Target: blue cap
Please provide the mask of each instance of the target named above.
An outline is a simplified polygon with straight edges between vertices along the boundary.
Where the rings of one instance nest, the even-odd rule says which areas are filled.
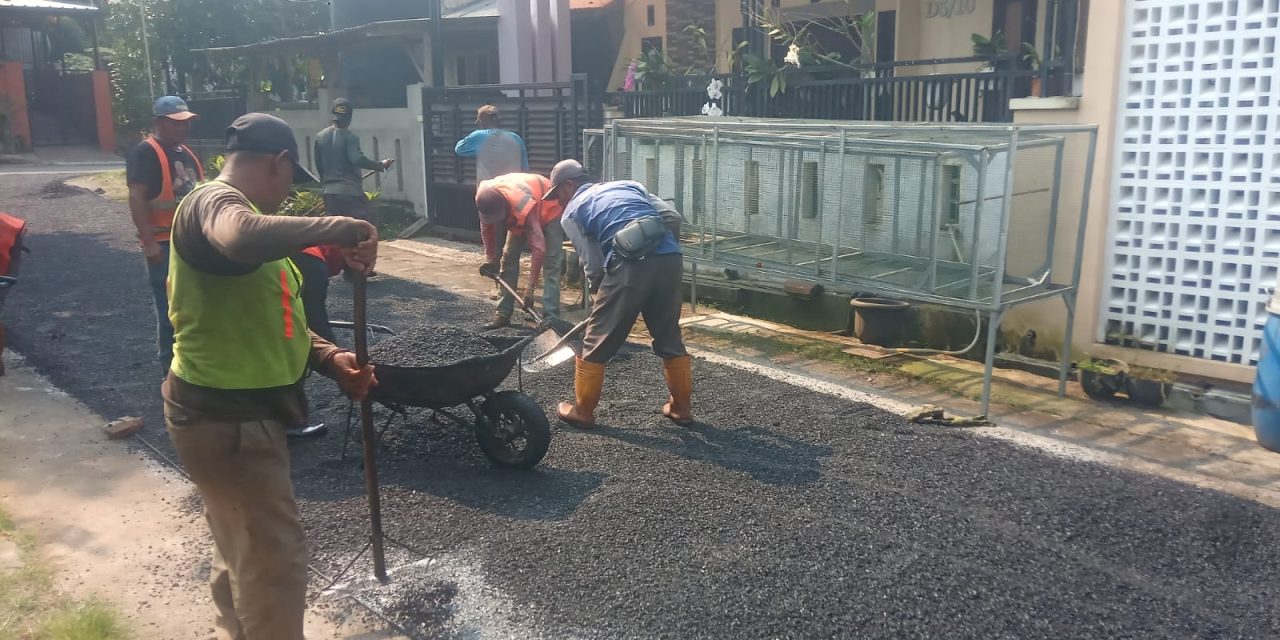
[[[193,112],[191,112],[186,102],[181,98],[177,96],[164,96],[157,99],[153,108],[153,115],[156,117],[166,117],[174,120],[183,121],[199,117]]]

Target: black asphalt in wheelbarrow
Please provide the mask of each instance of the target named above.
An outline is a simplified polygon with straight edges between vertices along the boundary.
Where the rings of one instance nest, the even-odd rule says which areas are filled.
[[[546,415],[536,401],[519,390],[496,391],[517,366],[523,352],[537,335],[522,337],[483,335],[484,339],[499,351],[442,365],[426,367],[409,367],[374,364],[378,383],[369,396],[397,415],[406,416],[408,408],[424,408],[446,417],[461,426],[474,428],[479,445],[484,454],[500,466],[526,469],[535,466],[543,459],[550,445],[551,431]],[[474,420],[469,422],[451,410],[464,405],[471,410]]]

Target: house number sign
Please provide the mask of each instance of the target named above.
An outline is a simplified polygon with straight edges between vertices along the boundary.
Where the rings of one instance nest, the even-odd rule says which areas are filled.
[[[976,11],[977,0],[929,0],[927,18],[937,18],[950,19],[954,17],[971,14]]]

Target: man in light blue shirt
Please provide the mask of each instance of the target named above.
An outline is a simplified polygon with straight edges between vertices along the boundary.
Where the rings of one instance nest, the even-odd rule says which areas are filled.
[[[457,143],[454,150],[458,156],[476,158],[477,183],[510,173],[528,172],[529,166],[525,143],[519,135],[501,127],[499,110],[493,105],[484,105],[477,110],[476,124],[479,128]]]
[[[493,105],[483,105],[477,111],[476,123],[479,128],[457,143],[454,152],[461,157],[475,158],[477,186],[485,181],[511,173],[528,173],[529,167],[526,147],[522,138],[517,134],[501,127],[499,109]],[[505,227],[500,224],[492,225],[481,222],[480,227],[488,265],[496,266],[505,242]]]
[[[679,324],[683,299],[682,283],[683,259],[678,242],[680,216],[669,205],[648,193],[640,183],[629,181],[593,183],[579,162],[567,159],[556,165],[551,174],[552,189],[545,198],[558,198],[565,208],[561,223],[584,265],[591,290],[598,291],[585,334],[582,356],[575,363],[575,403],[560,403],[558,417],[570,424],[585,428],[595,426],[594,412],[601,395],[605,365],[625,342],[637,318],[642,316],[652,338],[652,349],[664,362],[664,369],[670,395],[662,413],[677,424],[686,425],[695,422],[691,410],[692,377],[691,359],[684,347]],[[614,246],[617,238],[630,234],[646,224],[658,227],[645,251],[627,256]]]

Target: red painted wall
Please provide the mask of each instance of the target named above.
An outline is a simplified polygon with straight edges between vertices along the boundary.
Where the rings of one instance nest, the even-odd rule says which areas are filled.
[[[27,107],[25,83],[22,64],[18,62],[0,62],[0,98],[8,103],[7,110],[9,114],[11,134],[15,139],[16,144],[20,150],[31,150],[31,135]]]
[[[116,145],[109,75],[105,70],[92,71],[92,81],[97,133],[99,146],[102,151],[112,153],[116,152]]]

